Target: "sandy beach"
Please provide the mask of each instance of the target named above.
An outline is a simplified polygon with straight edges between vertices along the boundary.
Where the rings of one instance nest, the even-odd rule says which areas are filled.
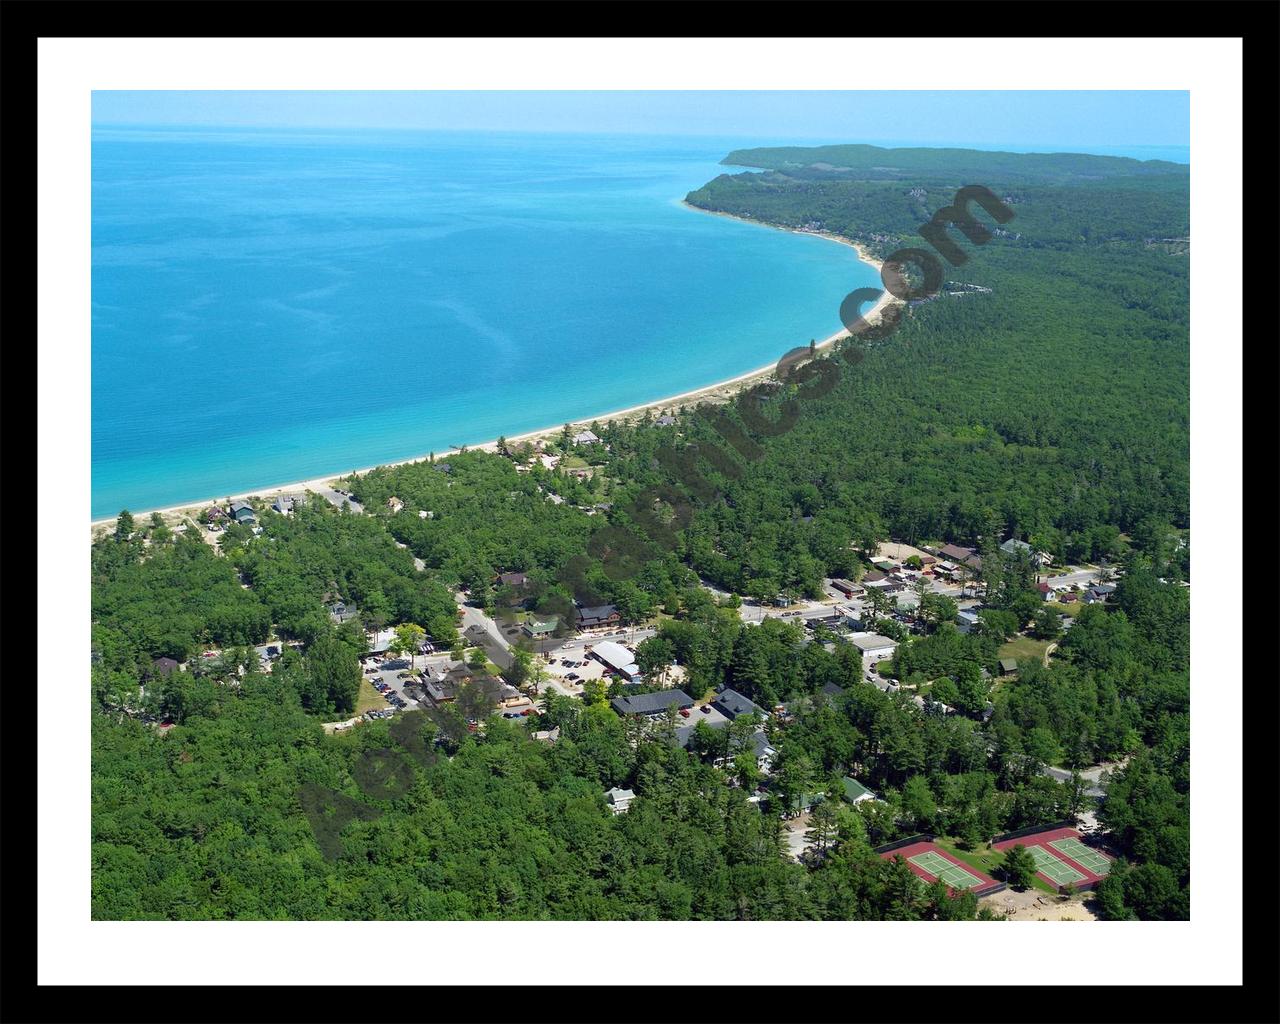
[[[773,363],[711,385],[619,410],[585,416],[569,421],[570,426],[578,427],[641,418],[647,412],[673,412],[680,407],[698,403],[716,403],[729,401],[741,391],[772,376],[778,364]],[[425,461],[426,454],[412,458],[387,462],[291,483],[262,488],[231,495],[221,494],[160,509],[130,510],[135,517],[159,512],[162,516],[180,518],[188,514],[195,514],[212,504],[250,498],[271,499],[279,495],[329,491],[338,480],[384,466],[389,467]],[[862,246],[850,240],[831,234],[782,228],[729,214],[703,210],[680,201],[686,208],[703,214],[726,217],[765,228],[815,236],[853,248],[862,261],[880,270],[883,263],[869,255]],[[557,424],[505,438],[508,443],[526,441],[558,435],[565,424]],[[878,301],[863,317],[874,324],[887,304],[897,301],[885,290]],[[843,328],[815,344],[816,351],[825,350],[850,333]],[[464,447],[469,451],[496,451],[497,438],[489,441]],[[97,531],[116,522],[114,516],[91,521],[91,531]],[[448,453],[437,453],[440,458]]]

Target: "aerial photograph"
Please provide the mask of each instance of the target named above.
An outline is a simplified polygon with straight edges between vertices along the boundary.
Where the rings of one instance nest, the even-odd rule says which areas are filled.
[[[95,921],[1191,921],[1190,866],[1190,93],[1186,91],[94,91],[91,136],[91,919]]]

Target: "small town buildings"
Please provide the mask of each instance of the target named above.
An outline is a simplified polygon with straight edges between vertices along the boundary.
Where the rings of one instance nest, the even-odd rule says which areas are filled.
[[[612,641],[606,641],[595,645],[589,656],[599,661],[608,668],[623,676],[626,681],[633,682],[640,678],[640,671],[635,661],[634,655],[622,645]]]
[[[740,693],[735,690],[726,688],[718,694],[712,702],[712,707],[731,721],[743,715],[750,714],[757,714],[762,720],[766,714],[762,708]]]
[[[532,639],[546,639],[553,636],[559,622],[558,616],[542,621],[527,618],[520,628],[526,636]]]
[[[831,581],[832,588],[843,594],[846,597],[852,597],[861,592],[861,588],[853,582],[843,578],[833,578]]]
[[[626,812],[636,795],[632,790],[613,787],[605,793],[605,798],[613,814],[618,815]]]
[[[621,615],[613,604],[607,604],[599,606],[588,607],[578,606],[575,611],[577,628],[584,629],[620,624]]]
[[[957,627],[960,632],[967,634],[973,631],[980,623],[980,618],[978,614],[975,610],[967,609],[958,612],[956,618]]]
[[[252,507],[247,501],[239,500],[231,503],[229,511],[231,516],[237,523],[248,524],[256,523],[256,518]]]
[[[868,665],[892,656],[897,646],[897,642],[887,637],[872,633],[861,633],[850,636],[850,642],[860,650],[863,656],[864,663]]]
[[[611,705],[619,715],[635,714],[651,718],[658,717],[666,714],[668,708],[686,709],[692,707],[694,700],[682,690],[675,689],[651,693],[617,697],[611,701]]]

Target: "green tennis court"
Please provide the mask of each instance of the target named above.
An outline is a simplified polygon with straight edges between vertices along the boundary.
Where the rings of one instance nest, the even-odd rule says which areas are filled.
[[[1038,872],[1044,875],[1056,884],[1060,886],[1085,880],[1085,876],[1066,863],[1060,860],[1042,846],[1033,845],[1027,848],[1035,861]]]
[[[1052,841],[1048,844],[1081,865],[1096,875],[1102,876],[1108,874],[1110,862],[1106,857],[1091,849],[1080,840],[1072,837]]]
[[[945,884],[954,888],[973,888],[986,884],[981,879],[936,853],[929,851],[906,858],[910,862],[929,874],[939,879]]]

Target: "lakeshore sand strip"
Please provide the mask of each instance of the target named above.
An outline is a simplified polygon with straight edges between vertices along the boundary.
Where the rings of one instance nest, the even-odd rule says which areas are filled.
[[[673,409],[692,404],[726,402],[748,387],[772,377],[777,367],[774,363],[717,383],[654,401],[607,413],[579,418],[568,422],[571,427],[584,427],[594,423],[620,422],[642,418],[646,410]],[[366,473],[377,468],[392,467],[426,461],[428,456],[422,455],[282,485],[256,489],[229,496],[221,495],[159,509],[130,510],[135,516],[150,515],[154,512],[180,519],[188,515],[195,517],[206,507],[227,500],[243,500],[251,497],[270,500],[279,495],[328,491],[341,479]],[[822,238],[853,248],[863,262],[881,270],[882,262],[869,255],[861,245],[850,240],[831,234],[778,227],[725,213],[702,210],[682,201],[681,205],[701,213],[725,217],[762,227]],[[509,444],[556,436],[562,431],[563,423],[505,438]],[[898,301],[887,291],[882,291],[881,297],[863,317],[874,324],[887,304]],[[815,351],[823,351],[850,333],[843,328],[815,345]],[[497,451],[497,439],[464,447],[468,451]],[[97,532],[115,523],[115,516],[91,521],[91,531]],[[438,459],[447,457],[448,453],[436,455]]]

